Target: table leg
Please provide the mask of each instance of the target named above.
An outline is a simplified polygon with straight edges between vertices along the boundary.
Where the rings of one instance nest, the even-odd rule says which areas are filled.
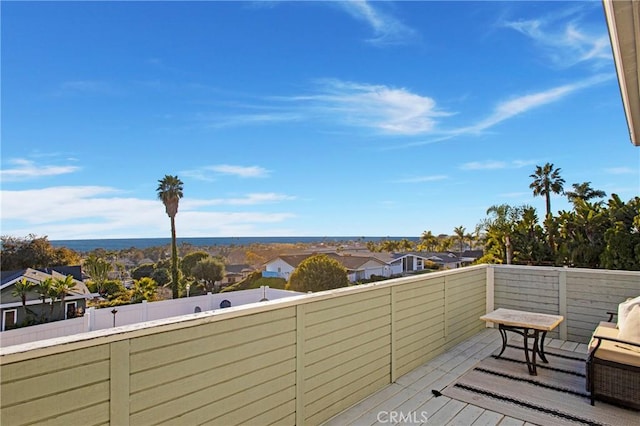
[[[532,354],[532,363],[530,371],[531,376],[532,375],[537,375],[537,371],[536,356],[538,354],[539,342],[539,331],[537,330],[533,330],[533,336],[534,338]]]
[[[548,361],[546,358],[544,351],[544,342],[546,337],[547,331],[543,331],[541,335],[538,348],[538,352],[540,356],[540,358],[544,363],[548,363]]]
[[[536,356],[538,340],[537,337],[537,331],[534,330],[534,334],[531,335],[528,328],[524,328],[522,333],[523,337],[523,343],[527,367],[530,375],[537,375],[536,368]],[[529,336],[534,338],[534,343],[531,356],[529,354],[529,347],[528,340]]]
[[[502,347],[501,352],[496,356],[499,357],[500,357],[505,350],[507,345],[507,336],[505,328],[502,324],[499,324],[499,331],[501,335],[502,339]]]

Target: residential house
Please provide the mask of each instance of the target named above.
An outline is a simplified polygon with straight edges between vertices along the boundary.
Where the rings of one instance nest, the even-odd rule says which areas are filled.
[[[225,265],[225,274],[220,284],[224,287],[246,279],[254,270],[250,265],[246,264],[231,264],[229,265]]]
[[[82,280],[81,266],[72,267],[64,266],[55,268],[37,269],[28,268],[16,271],[3,271],[1,275],[0,296],[0,306],[1,330],[3,331],[25,322],[30,318],[36,321],[43,318],[52,319],[66,319],[70,317],[75,317],[77,313],[85,311],[87,299],[91,299],[99,295],[90,292]],[[43,296],[38,292],[38,286],[47,279],[64,279],[71,274],[74,286],[64,299],[64,308],[58,300],[51,301],[51,297]],[[24,307],[20,296],[14,295],[15,285],[24,279],[37,285],[26,294],[26,303]]]
[[[360,280],[369,279],[372,275],[389,276],[389,269],[387,264],[383,261],[373,256],[353,255],[348,253],[340,254],[334,252],[332,253],[322,253],[336,260],[346,268],[348,277],[350,282],[355,282]],[[318,253],[306,253],[302,254],[282,255],[268,261],[265,265],[265,269],[264,276],[283,278],[288,281],[292,272],[296,269],[301,262]]]
[[[389,265],[391,275],[404,275],[411,274],[428,269],[426,265],[430,262],[437,264],[442,269],[453,269],[462,266],[461,260],[455,253],[449,252],[442,253],[434,252],[403,252],[401,253],[393,253],[387,254],[389,259],[387,262]],[[384,253],[378,254],[384,256]]]

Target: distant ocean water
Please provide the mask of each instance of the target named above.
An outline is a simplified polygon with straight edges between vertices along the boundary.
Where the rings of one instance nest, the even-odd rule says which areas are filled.
[[[352,237],[347,236],[343,237],[209,237],[187,238],[177,238],[177,244],[187,243],[195,246],[208,247],[219,246],[261,244],[282,243],[330,243],[344,241],[368,241],[379,242],[383,240],[400,240],[405,238],[411,241],[419,241],[418,237]],[[82,252],[86,252],[100,248],[107,250],[119,250],[133,248],[143,249],[150,247],[165,246],[171,244],[171,238],[125,238],[123,239],[89,239],[67,240],[50,240],[51,245],[55,247],[66,247],[75,251]]]

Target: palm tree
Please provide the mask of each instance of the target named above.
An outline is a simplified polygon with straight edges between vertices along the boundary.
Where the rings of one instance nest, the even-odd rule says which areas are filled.
[[[112,268],[112,265],[102,258],[98,258],[95,254],[91,254],[84,262],[84,267],[91,278],[93,282],[95,282],[98,293],[103,294],[105,281],[108,279],[108,275]]]
[[[57,293],[54,287],[54,279],[50,277],[40,282],[38,291],[42,300],[43,306],[46,302],[46,298],[49,297],[51,298],[50,304],[50,308],[49,319],[50,320],[53,313],[54,305],[55,300],[57,296]],[[42,318],[44,321],[44,308],[42,314]]]
[[[552,193],[559,194],[563,193],[563,185],[565,181],[560,175],[560,168],[554,169],[554,165],[551,163],[547,163],[543,166],[536,166],[535,173],[529,176],[534,179],[530,186],[533,191],[534,196],[544,196],[546,199],[546,217],[551,216],[551,203],[550,198]]]
[[[433,235],[431,231],[424,231],[420,238],[420,251],[426,251],[430,252],[434,251],[436,247],[438,242],[438,238]]]
[[[67,295],[75,286],[72,275],[68,275],[64,278],[57,278],[54,280],[52,289],[56,296],[60,299],[61,305],[62,318],[64,319],[65,312],[64,305],[64,301]],[[53,306],[53,300],[52,303]]]
[[[159,184],[157,188],[158,197],[164,204],[166,212],[170,219],[171,225],[171,237],[172,241],[171,245],[172,283],[172,292],[173,298],[178,298],[179,294],[179,279],[178,260],[175,223],[175,217],[178,211],[179,200],[183,197],[183,183],[177,176],[165,175],[164,179],[158,180]]]
[[[487,209],[487,213],[490,217],[483,221],[482,226],[486,232],[487,244],[488,247],[495,247],[499,254],[498,258],[507,264],[511,264],[513,259],[513,253],[512,236],[516,220],[519,215],[520,208],[511,206],[507,204],[493,205]]]
[[[37,285],[32,282],[27,280],[26,278],[22,278],[22,279],[14,285],[15,289],[11,292],[12,296],[16,297],[20,297],[23,308],[26,313],[26,300],[28,293]]]
[[[464,241],[467,237],[468,236],[464,233],[466,232],[466,228],[462,226],[460,226],[454,228],[454,232],[458,238],[459,246],[460,251],[459,249],[460,254],[462,254],[464,247]]]
[[[560,175],[560,168],[554,169],[553,163],[547,163],[542,167],[537,165],[535,173],[529,176],[534,179],[530,186],[533,191],[534,196],[544,196],[546,199],[546,214],[544,223],[547,231],[549,247],[554,255],[556,251],[554,240],[554,236],[556,229],[551,211],[551,203],[550,198],[552,193],[560,194],[563,193],[563,185],[566,181]]]
[[[566,192],[569,201],[573,203],[576,199],[580,199],[584,201],[588,201],[594,198],[602,198],[606,196],[605,192],[601,190],[596,190],[591,187],[591,182],[584,182],[579,184],[577,183],[572,184],[574,190]]]

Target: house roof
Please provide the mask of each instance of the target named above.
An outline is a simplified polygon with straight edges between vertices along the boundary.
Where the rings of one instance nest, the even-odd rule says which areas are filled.
[[[401,259],[401,258],[409,256],[413,256],[418,257],[438,263],[452,263],[459,262],[460,258],[456,254],[452,252],[404,252],[402,253],[394,253],[393,255],[395,260]]]
[[[640,83],[638,63],[638,42],[637,35],[640,31],[640,2],[632,0],[603,0],[603,4],[620,90],[631,141],[635,146],[640,146]]]
[[[384,266],[385,262],[372,256],[358,256],[347,253],[343,255],[336,253],[320,253],[334,259],[340,263],[348,270],[358,270],[365,264],[371,261],[379,263]],[[282,255],[277,257],[294,268],[298,267],[299,264],[306,259],[319,253],[308,253],[304,254]]]
[[[228,264],[230,265],[225,265],[225,272],[230,273],[239,273],[251,271],[254,270],[247,264]]]
[[[483,256],[485,251],[481,250],[466,250],[459,256],[462,258],[473,258],[477,259]]]
[[[49,278],[58,279],[62,279],[69,275],[74,275],[70,273],[62,273],[52,269],[38,269],[28,268],[23,270],[13,271],[7,271],[2,273],[0,289],[4,289],[13,285],[14,285],[23,278],[25,278],[32,283],[39,284]],[[80,280],[73,278],[75,286],[69,291],[68,295],[80,295],[90,297],[94,296],[90,292],[85,284]],[[70,270],[62,268],[62,271],[68,271]]]

